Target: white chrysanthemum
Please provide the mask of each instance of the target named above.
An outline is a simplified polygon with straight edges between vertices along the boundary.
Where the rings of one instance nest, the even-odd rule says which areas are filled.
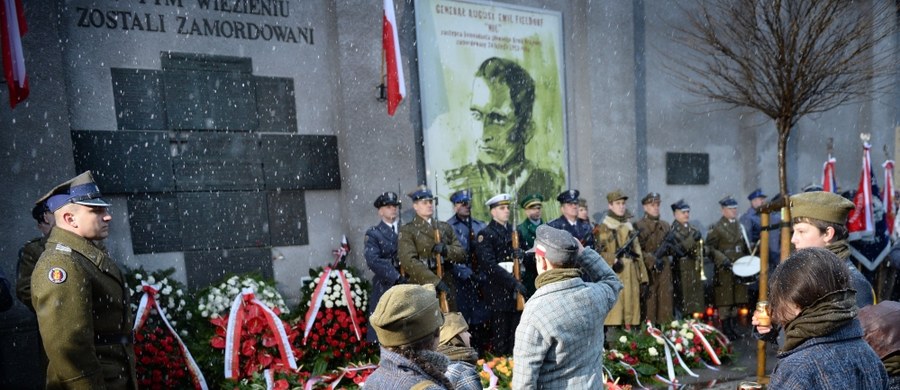
[[[658,356],[659,354],[655,347],[650,347],[648,350],[648,354],[651,356]]]
[[[136,279],[141,280],[143,277],[143,275],[139,273],[136,273],[135,276]]]
[[[176,294],[178,297],[182,297],[183,295],[183,293],[182,289],[178,289],[177,291],[176,289]]]
[[[165,295],[170,295],[172,291],[172,287],[168,285],[166,285],[167,286],[160,291]]]
[[[626,343],[627,341],[627,337],[623,335],[623,336],[620,337],[619,340],[620,343]]]
[[[680,352],[683,351],[684,348],[683,348],[682,344],[678,343],[680,344],[675,344],[675,349]]]
[[[678,328],[680,325],[678,321],[672,321],[670,325],[673,328]]]
[[[201,315],[204,317],[210,318],[210,317],[209,312],[205,310],[203,311],[201,311]],[[211,318],[217,318],[219,316],[216,314],[212,317]]]
[[[334,304],[330,301],[326,300],[325,303],[324,302],[326,308],[333,308],[334,306]]]
[[[684,335],[685,338],[689,340],[693,340],[694,336],[694,334],[690,332],[686,332]]]

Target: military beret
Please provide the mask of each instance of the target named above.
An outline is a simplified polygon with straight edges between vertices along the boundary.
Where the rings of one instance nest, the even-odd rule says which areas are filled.
[[[738,202],[730,195],[728,195],[717,202],[721,205],[720,206],[724,208],[737,208],[738,204]]]
[[[424,199],[434,199],[432,192],[428,188],[423,185],[419,187],[414,191],[408,194],[407,194],[413,202]]]
[[[752,200],[756,198],[767,198],[767,194],[766,196],[761,189],[762,188],[757,188],[748,195],[747,198],[748,200]]]
[[[673,212],[678,210],[683,211],[690,211],[690,207],[689,204],[685,203],[683,199],[679,199],[679,200],[672,204],[671,208]]]
[[[444,314],[444,322],[441,327],[439,339],[439,344],[444,345],[450,342],[453,338],[469,329],[468,325],[461,313],[454,312]]]
[[[617,189],[607,194],[606,198],[607,198],[608,203],[611,203],[617,200],[627,200],[628,198],[621,190]]]
[[[578,250],[578,245],[573,236],[567,231],[551,227],[545,224],[537,227],[534,245],[528,252],[545,257],[549,261],[553,264],[566,264],[571,263]]]
[[[504,193],[495,196],[490,199],[484,204],[492,208],[502,205],[509,205],[511,202],[511,195]]]
[[[659,193],[655,192],[650,192],[642,198],[641,203],[644,204],[648,204],[652,202],[661,202],[661,197]]]
[[[855,208],[854,203],[839,195],[829,192],[815,191],[817,192],[806,192],[789,197],[792,218],[800,218],[805,217],[838,224],[846,224],[849,211]]]
[[[384,206],[400,206],[401,202],[397,194],[393,192],[385,192],[380,195],[376,199],[374,203],[375,208],[380,208]]]
[[[45,203],[48,210],[54,212],[65,205],[71,203],[94,207],[108,207],[111,205],[101,198],[101,193],[92,176],[91,171],[86,171],[81,174],[55,187],[42,197],[35,202],[36,204]]]
[[[370,318],[371,323],[381,344],[387,347],[395,347],[410,344],[432,334],[443,325],[444,319],[439,307],[439,302],[433,285],[400,284],[387,290],[377,304]]]
[[[462,190],[454,192],[449,199],[454,203],[470,203],[472,199],[471,191],[467,190]]]
[[[557,201],[563,204],[569,203],[572,204],[576,204],[580,194],[579,190],[574,189],[570,189],[561,193],[557,196]]]
[[[541,205],[544,200],[543,196],[539,193],[527,194],[522,200],[521,200],[519,204],[523,209],[527,209],[537,205]]]

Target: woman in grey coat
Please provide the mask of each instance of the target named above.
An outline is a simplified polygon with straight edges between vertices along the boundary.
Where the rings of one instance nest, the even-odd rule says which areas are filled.
[[[779,360],[770,377],[769,389],[887,389],[888,379],[885,369],[875,352],[863,339],[863,331],[857,318],[856,293],[850,286],[850,272],[839,258],[827,249],[819,248],[806,248],[798,251],[776,268],[769,282],[770,315],[772,323],[784,327],[785,341],[778,351]],[[754,314],[752,322],[760,334],[777,334],[771,326],[760,326],[758,316]]]

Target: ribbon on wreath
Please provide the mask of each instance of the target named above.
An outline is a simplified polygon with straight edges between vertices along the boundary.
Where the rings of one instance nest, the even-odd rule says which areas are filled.
[[[343,378],[349,373],[378,368],[378,365],[370,364],[370,365],[340,368],[340,371],[333,374],[316,376],[307,380],[304,386],[304,390],[311,390],[317,383],[326,383],[329,389],[335,389]]]
[[[142,290],[144,291],[139,304],[133,328],[133,332],[140,330],[150,316],[152,309],[155,307],[167,329],[177,342],[187,364],[188,371],[191,375],[191,379],[195,389],[207,390],[208,388],[203,375],[196,362],[185,344],[168,320],[164,310],[160,306],[156,297],[159,293],[160,285],[150,285],[146,281],[142,281]]]
[[[499,379],[493,371],[491,367],[486,363],[483,363],[482,367],[483,371],[487,372],[489,375],[489,385],[488,389],[496,389],[499,381]]]
[[[708,325],[704,324],[700,324],[694,321],[690,321],[689,325],[699,337],[702,345],[712,360],[715,365],[721,365],[721,361],[710,344],[706,338],[704,334],[704,330],[711,333],[715,335],[718,331]]]
[[[675,383],[676,379],[672,355],[673,351],[681,368],[689,375],[693,377],[698,377],[700,376],[691,371],[682,358],[673,342],[659,329],[653,327],[649,320],[647,323],[647,331],[650,335],[663,340],[664,349],[667,367],[668,378],[669,382]]]
[[[276,343],[282,360],[288,363],[289,367],[296,371],[298,367],[282,321],[266,304],[256,299],[253,290],[246,287],[235,299],[231,306],[226,330],[225,361],[225,377],[229,379],[236,379],[240,371],[239,362],[242,328],[244,317],[243,305],[254,305],[260,308],[263,312],[269,327],[276,336]]]
[[[323,300],[331,278],[331,274],[337,274],[343,289],[344,300],[347,305],[353,327],[354,332],[358,341],[361,341],[361,331],[357,317],[357,311],[352,297],[349,283],[343,270],[333,269],[329,266],[325,266],[319,281],[312,295],[309,308],[305,316],[305,322],[303,340],[303,344],[305,345],[309,334],[314,324],[317,315],[321,308]]]

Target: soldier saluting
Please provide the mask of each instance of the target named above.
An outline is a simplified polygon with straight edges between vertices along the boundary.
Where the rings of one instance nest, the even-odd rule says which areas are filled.
[[[401,227],[398,240],[398,253],[401,269],[407,276],[410,283],[421,284],[434,284],[438,293],[446,293],[448,306],[450,313],[458,311],[456,304],[456,292],[452,274],[447,266],[442,277],[436,276],[437,266],[435,255],[440,255],[443,262],[461,263],[465,262],[465,252],[456,237],[451,226],[445,222],[434,219],[434,197],[429,189],[422,187],[407,195],[412,199],[414,211],[416,215],[412,221]],[[440,241],[435,241],[435,230],[439,231]]]
[[[45,202],[49,210],[53,212],[56,224],[50,232],[45,250],[36,264],[32,278],[32,300],[49,365],[47,369],[47,388],[112,389],[136,388],[131,326],[133,322],[121,273],[116,264],[105,251],[97,247],[92,241],[103,240],[108,236],[111,217],[107,210],[110,204],[104,201],[89,170],[80,175],[55,187],[36,203]]]

